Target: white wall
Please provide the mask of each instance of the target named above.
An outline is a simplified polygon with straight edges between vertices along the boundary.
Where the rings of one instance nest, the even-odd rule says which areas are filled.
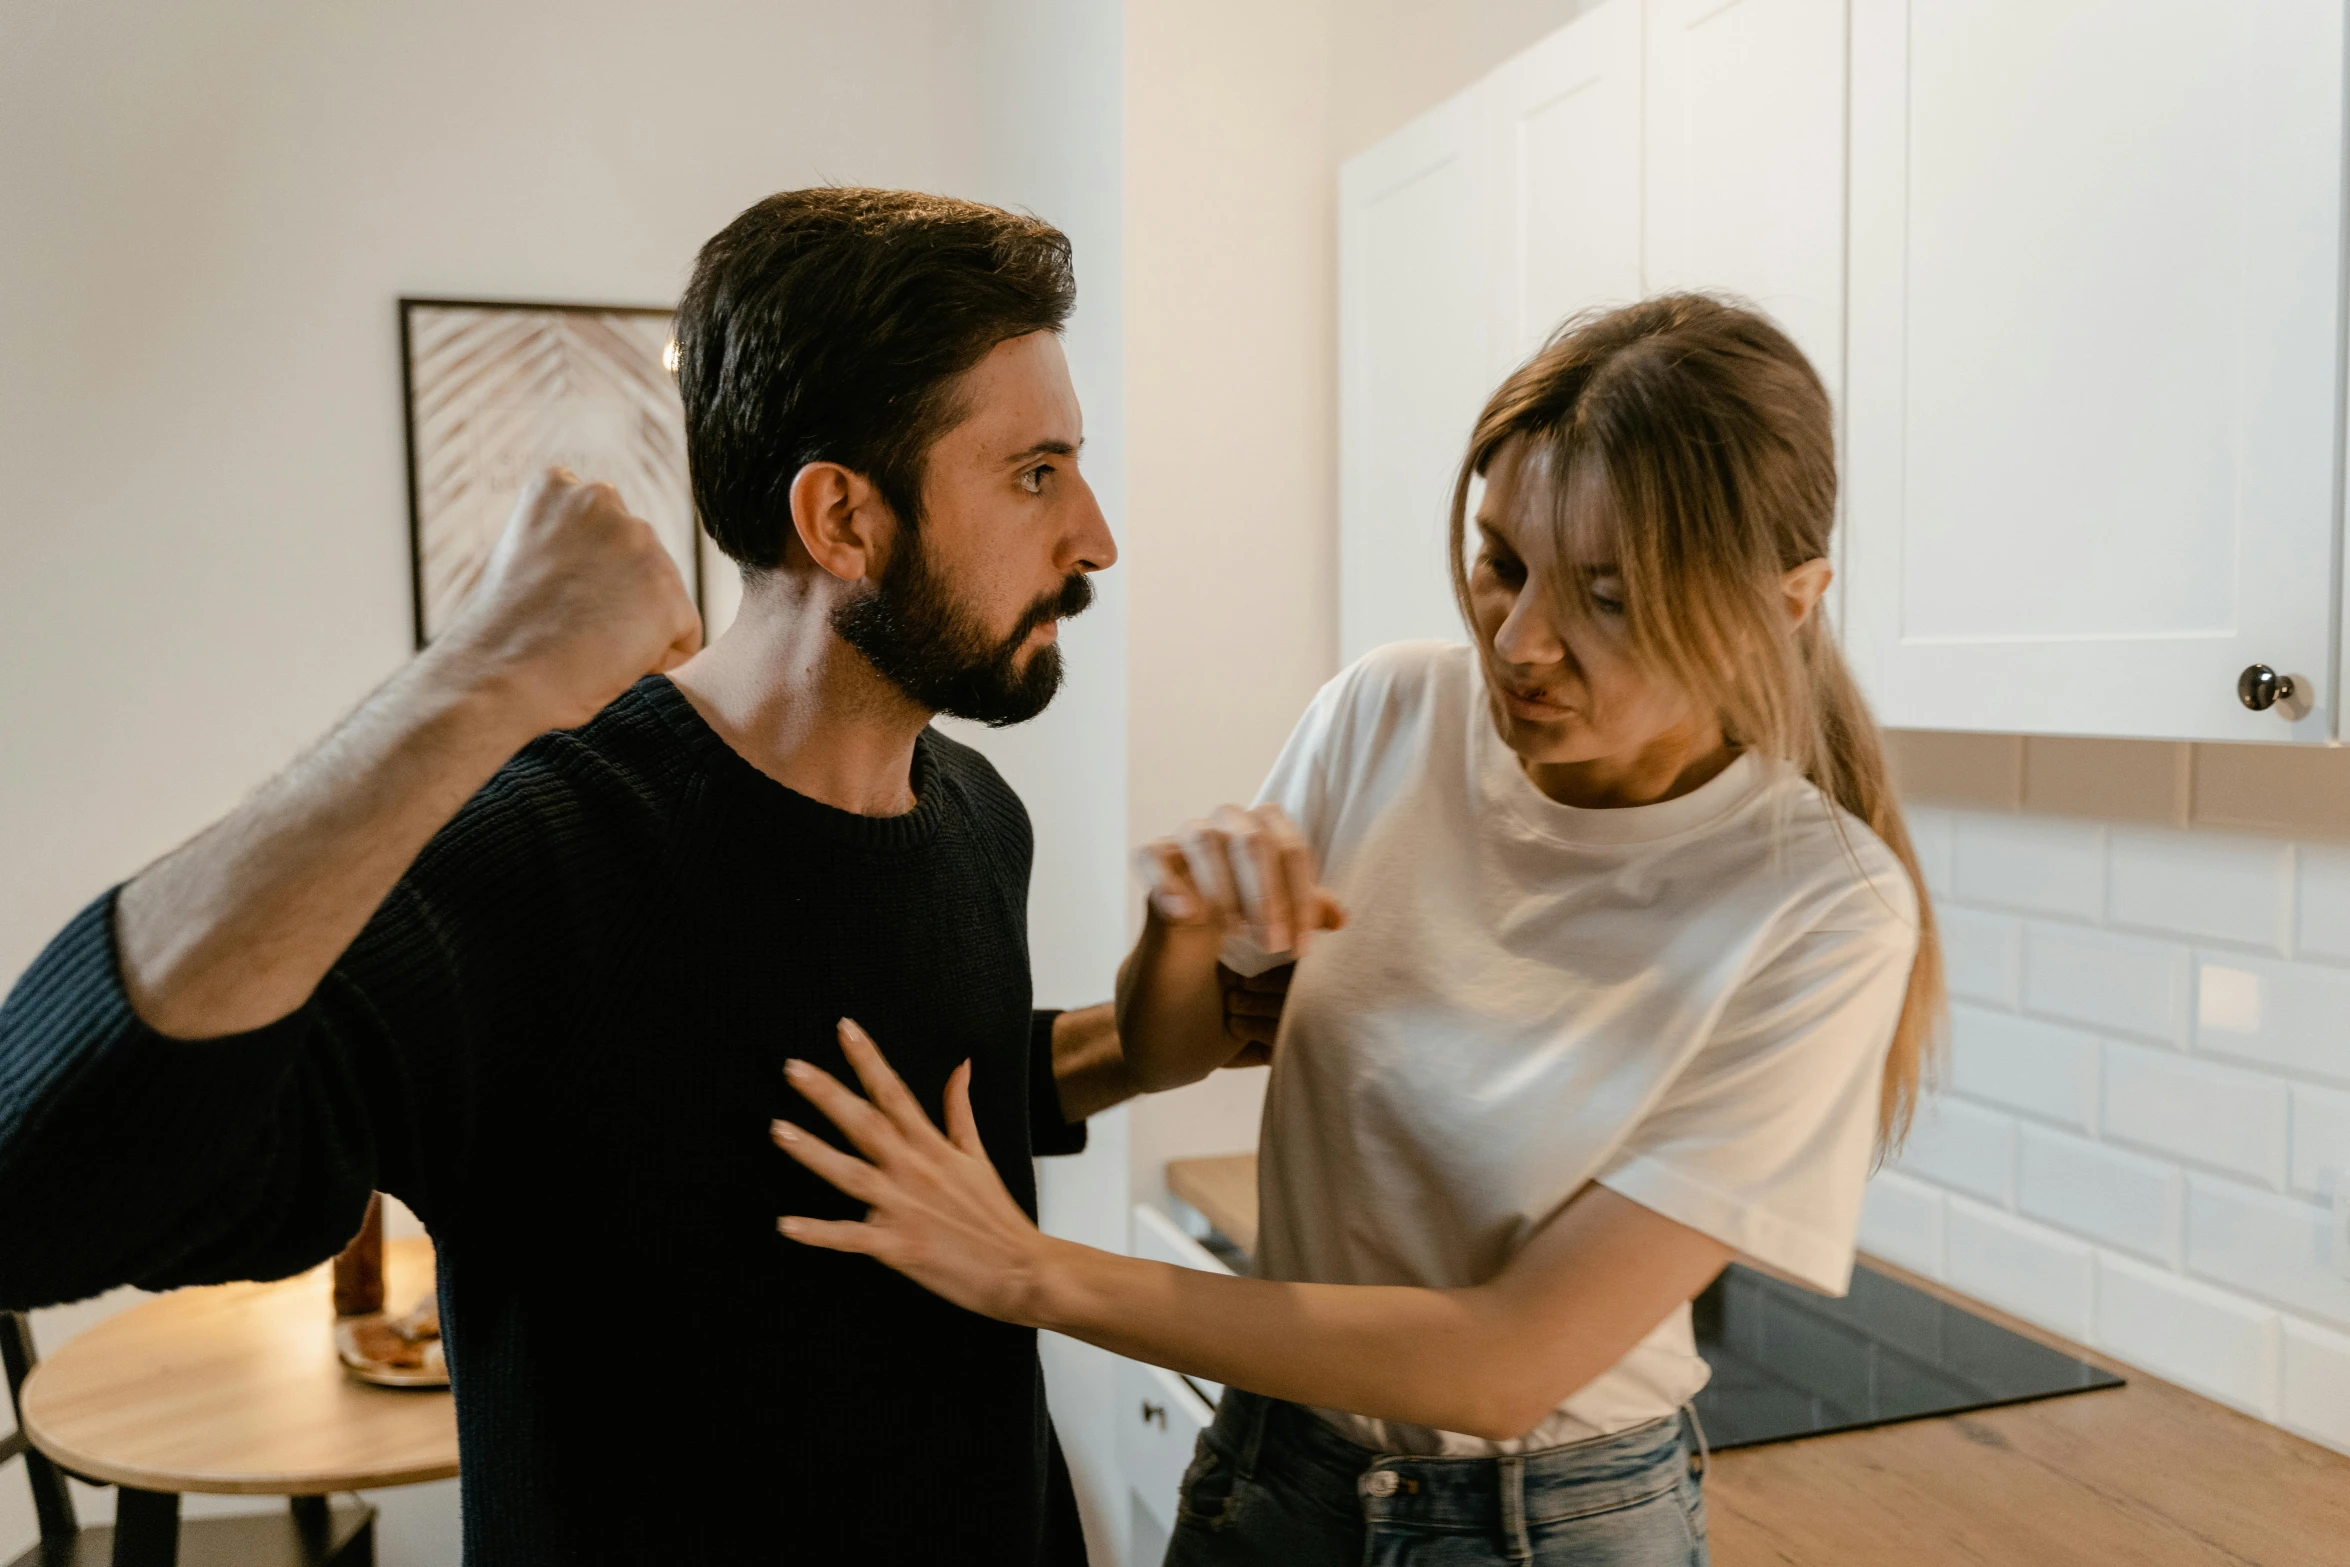
[[[397,7],[259,0],[192,6],[0,2],[0,473],[0,973],[13,976],[78,904],[217,816],[357,701],[409,653],[408,547],[394,301],[402,292],[655,303],[673,300],[700,242],[759,195],[829,179],[1017,200],[1067,224],[1077,241],[1084,303],[1069,344],[1094,443],[1086,458],[1115,523],[1119,512],[1116,7],[1073,0],[858,0],[678,0],[656,7],[613,0],[414,0]],[[1072,682],[1048,720],[988,743],[1033,805],[1039,831],[1035,942],[1040,996],[1070,1003],[1106,994],[1122,909],[1124,624],[1118,576],[1069,638]],[[1115,1116],[1089,1160],[1048,1167],[1046,1201],[1056,1223],[1122,1232],[1124,1148]],[[385,1567],[455,1561],[454,1484],[381,1494]],[[1095,1515],[1108,1484],[1088,1455],[1108,1406],[1100,1375],[1056,1351],[1054,1396]],[[0,1558],[32,1540],[30,1510],[15,1471],[0,1472]],[[124,1302],[120,1295],[39,1318],[46,1343]]]
[[[2350,1237],[2332,1236],[2332,1203],[2350,1180],[2350,848],[2069,818],[1914,807],[1910,813],[1946,939],[1955,1016],[1946,1088],[1924,1113],[1904,1159],[1872,1183],[1862,1239],[1867,1248],[2135,1365],[2350,1452]]]
[[[1137,843],[1228,800],[1249,800],[1306,702],[1335,669],[1335,174],[1327,143],[1335,5],[1328,0],[1128,0],[1125,150],[1130,502],[1125,543],[1131,568],[1129,811]],[[1223,1073],[1194,1088],[1140,1102],[1131,1112],[1136,1195],[1157,1195],[1167,1158],[1253,1147],[1264,1072]]]

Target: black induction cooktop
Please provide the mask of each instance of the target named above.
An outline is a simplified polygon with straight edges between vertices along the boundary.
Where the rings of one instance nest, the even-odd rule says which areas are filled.
[[[1693,1303],[1694,1334],[1713,1375],[1694,1403],[1712,1448],[1721,1449],[1902,1421],[2121,1385],[2122,1379],[1864,1265],[1856,1266],[1848,1295],[1826,1298],[1734,1264]]]

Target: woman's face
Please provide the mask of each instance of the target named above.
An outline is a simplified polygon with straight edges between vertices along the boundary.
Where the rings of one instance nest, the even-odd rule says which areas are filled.
[[[1488,467],[1483,497],[1474,519],[1468,584],[1475,632],[1484,650],[1493,717],[1501,737],[1531,768],[1613,761],[1633,766],[1720,748],[1719,725],[1698,714],[1685,691],[1641,666],[1633,656],[1624,615],[1623,584],[1615,559],[1616,524],[1599,466],[1582,462],[1567,476],[1571,543],[1562,553],[1553,526],[1554,464],[1546,449],[1512,439],[1501,447]],[[1562,600],[1579,605],[1580,614],[1562,615]]]

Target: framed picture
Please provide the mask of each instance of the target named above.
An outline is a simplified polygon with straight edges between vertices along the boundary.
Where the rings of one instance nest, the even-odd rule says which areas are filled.
[[[400,303],[417,647],[421,648],[450,623],[473,591],[524,486],[548,465],[562,465],[587,480],[613,483],[627,507],[656,527],[699,605],[703,589],[679,395],[675,386],[672,311],[660,308],[403,298]]]

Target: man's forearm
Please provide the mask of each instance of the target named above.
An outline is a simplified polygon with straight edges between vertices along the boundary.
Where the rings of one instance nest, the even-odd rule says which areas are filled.
[[[1228,1062],[1242,1045],[1226,1029],[1223,989],[1217,970],[1218,937],[1212,930],[1167,928],[1155,914],[1147,916],[1143,933],[1119,972],[1115,1023],[1129,1071],[1139,1091],[1158,1092],[1200,1080]]]
[[[1072,1126],[1142,1092],[1125,1060],[1112,1003],[1104,1003],[1091,1007],[1062,1012],[1054,1020],[1052,1035],[1053,1068],[1063,1120]]]
[[[321,743],[220,822],[135,877],[117,896],[116,935],[126,989],[142,1021],[169,1037],[200,1039],[250,1031],[289,1014],[305,1001],[436,831],[536,732],[529,709],[462,667],[459,659],[425,654],[395,676]]]
[[[428,842],[517,750],[543,730],[583,723],[649,669],[668,669],[700,647],[700,621],[656,532],[624,509],[609,486],[584,484],[553,469],[527,489],[460,619],[318,746],[221,822],[137,876],[116,899],[115,940],[126,989],[139,1017],[165,1036],[197,1040],[253,1030],[288,1015],[306,1000]]]

